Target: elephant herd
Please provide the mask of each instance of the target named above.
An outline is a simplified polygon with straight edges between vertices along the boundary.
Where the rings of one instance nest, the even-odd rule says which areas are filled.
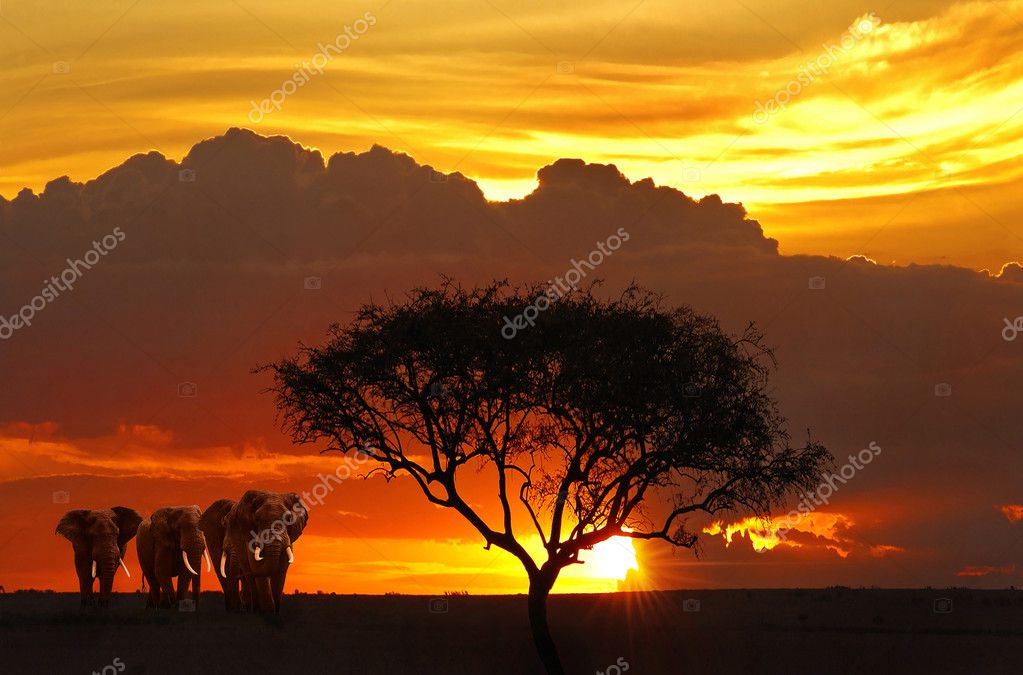
[[[93,592],[94,580],[99,579],[99,606],[108,606],[116,570],[120,565],[130,577],[123,560],[128,542],[135,537],[139,563],[149,590],[147,607],[172,607],[186,599],[191,584],[193,608],[198,606],[203,561],[207,572],[214,572],[223,590],[227,611],[279,611],[288,568],[295,560],[293,545],[308,523],[308,510],[297,494],[249,490],[239,500],[219,499],[203,511],[197,505],[159,508],[145,519],[134,509],[118,506],[105,510],[78,509],[67,512],[57,525],[56,532],[71,541],[83,605],[97,604]]]

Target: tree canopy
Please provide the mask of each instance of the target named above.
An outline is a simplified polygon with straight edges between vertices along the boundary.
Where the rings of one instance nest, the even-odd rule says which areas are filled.
[[[544,600],[562,568],[579,561],[580,552],[613,536],[665,540],[677,546],[693,547],[698,535],[686,526],[689,513],[735,511],[765,516],[792,491],[812,488],[830,457],[824,446],[811,441],[794,448],[767,383],[775,361],[753,325],[736,338],[725,333],[714,319],[685,307],[666,308],[661,297],[634,286],[615,297],[602,296],[598,287],[556,295],[546,286],[514,287],[502,281],[468,290],[449,280],[437,287],[415,289],[403,302],[365,305],[350,323],[332,326],[325,345],[302,347],[297,356],[271,365],[282,423],[298,442],[327,441],[333,450],[365,450],[388,478],[410,475],[430,502],[457,510],[480,534],[488,547],[496,546],[519,558],[530,580],[530,615],[540,652],[549,672],[561,672],[547,628]],[[485,468],[495,482],[498,503],[490,516],[469,503],[462,488]],[[521,542],[531,532],[541,539],[546,554],[535,560]],[[510,335],[501,329],[531,306],[530,319]]]

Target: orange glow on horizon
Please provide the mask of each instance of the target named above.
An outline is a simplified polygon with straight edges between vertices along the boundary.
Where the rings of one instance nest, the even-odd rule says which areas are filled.
[[[768,519],[764,519],[753,516],[726,525],[719,520],[703,528],[703,533],[724,538],[727,547],[731,545],[736,534],[741,535],[749,540],[754,551],[761,553],[772,550],[778,547],[803,548],[805,544],[789,538],[792,533],[802,533],[810,535],[822,541],[825,548],[834,552],[844,559],[850,552],[850,542],[841,533],[854,525],[854,521],[846,514],[821,512],[812,512],[799,515],[794,521],[785,516],[778,516]],[[888,547],[893,550],[899,547]]]
[[[3,576],[6,589],[33,588],[73,591],[78,586],[68,561],[68,543],[53,534],[53,525],[68,508],[105,508],[115,504],[131,505],[147,515],[155,508],[185,501],[204,507],[219,497],[239,495],[253,485],[296,491],[311,490],[318,474],[331,475],[343,461],[337,454],[285,453],[257,442],[239,447],[217,446],[182,449],[173,447],[174,434],[157,426],[122,424],[107,436],[74,440],[61,437],[57,423],[0,425],[0,468],[5,469],[7,480],[21,482],[34,498],[44,493],[49,509],[34,528],[32,549],[38,551],[38,562]],[[445,522],[447,531],[460,533],[460,538],[410,530],[370,509],[363,496],[382,490],[399,491],[408,508],[417,511],[424,508],[416,491],[403,490],[401,478],[387,487],[360,479],[338,485],[311,512],[311,525],[295,547],[298,561],[289,573],[287,591],[354,593],[438,594],[449,591],[467,591],[473,594],[511,594],[527,592],[527,578],[519,560],[497,548],[486,551],[469,526],[439,509],[430,516]],[[566,567],[552,591],[556,593],[603,593],[617,591],[630,573],[640,570],[633,538],[613,537],[580,554],[581,563]],[[131,544],[126,560],[134,578],[117,577],[116,591],[129,592],[138,587],[136,551]],[[537,535],[519,536],[523,545],[537,562],[547,555]],[[181,488],[193,483],[202,486],[187,498],[180,496]],[[51,501],[51,493],[66,493],[67,503]],[[177,461],[168,464],[165,453],[175,451]]]
[[[716,522],[703,529],[704,533],[714,536],[721,534],[726,542],[726,546],[731,546],[734,535],[739,534],[747,537],[756,553],[774,549],[778,545],[794,547],[801,546],[795,542],[781,539],[778,535],[778,531],[781,527],[780,519],[769,521],[753,517],[747,517],[740,521],[723,526],[721,522]]]
[[[1016,523],[1023,520],[1023,505],[1013,504],[999,506],[999,509],[1010,523]]]
[[[957,572],[957,576],[962,577],[983,577],[996,574],[1007,575],[1011,575],[1015,574],[1017,569],[1016,565],[1007,565],[998,567],[986,565],[984,566],[967,566]]]

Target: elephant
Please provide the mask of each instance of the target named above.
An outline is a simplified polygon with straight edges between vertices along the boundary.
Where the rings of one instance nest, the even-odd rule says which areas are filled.
[[[58,523],[55,532],[69,540],[73,546],[75,568],[79,581],[82,606],[97,604],[93,594],[93,581],[98,577],[100,581],[98,603],[99,607],[108,607],[115,573],[119,564],[130,578],[130,573],[123,561],[128,542],[134,537],[143,519],[141,515],[133,509],[121,506],[116,506],[109,509],[96,510],[78,509],[67,512]]]
[[[250,602],[254,610],[280,612],[282,593],[288,569],[295,559],[293,545],[301,535],[308,522],[308,510],[297,494],[249,490],[229,511],[226,518],[225,547],[221,554],[221,571],[228,583],[228,590],[232,595],[229,606],[233,603],[237,606]],[[241,596],[234,595],[240,582],[242,591]]]
[[[205,537],[199,526],[201,513],[197,505],[160,508],[140,524],[136,544],[139,561],[144,577],[150,586],[147,607],[173,607],[176,601],[173,578],[177,577],[176,602],[179,606],[184,599],[191,583],[194,607],[198,606],[201,584],[201,565],[205,557],[207,572],[212,570]]]

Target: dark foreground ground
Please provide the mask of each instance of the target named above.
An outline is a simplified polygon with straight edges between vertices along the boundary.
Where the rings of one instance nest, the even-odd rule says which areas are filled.
[[[226,614],[219,594],[204,594],[197,613],[145,610],[142,595],[119,594],[109,610],[79,609],[77,594],[20,592],[0,596],[0,673],[154,673],[315,673],[518,674],[539,672],[526,622],[525,597],[509,596],[432,598],[411,596],[286,595],[281,617]],[[563,596],[552,597],[551,620],[569,673],[641,674],[778,673],[964,673],[986,675],[1023,672],[1023,591],[825,589],[821,590],[726,590]]]

